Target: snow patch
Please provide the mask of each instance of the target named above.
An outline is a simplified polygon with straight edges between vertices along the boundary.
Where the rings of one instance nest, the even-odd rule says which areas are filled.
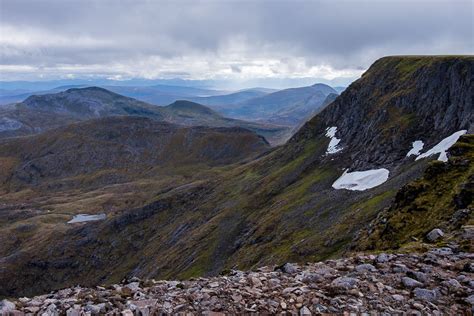
[[[335,189],[345,189],[350,190],[361,191],[369,189],[377,186],[387,181],[389,174],[389,170],[382,168],[381,169],[377,169],[362,171],[349,172],[348,173],[346,169],[343,174],[333,183],[332,187]]]
[[[445,162],[448,161],[447,154],[447,150],[456,143],[460,136],[461,136],[467,133],[467,130],[461,130],[445,138],[432,148],[428,151],[418,156],[416,159],[417,160],[428,157],[435,154],[440,154],[438,158],[438,160]]]
[[[424,145],[423,141],[419,140],[417,140],[412,143],[412,149],[408,152],[406,156],[408,157],[412,155],[418,156],[418,154],[419,156],[422,149],[423,149]]]
[[[337,131],[337,127],[329,127],[326,130],[326,134],[324,135],[330,138],[330,142],[327,149],[326,154],[333,154],[343,149],[337,146],[341,140],[341,139],[336,138],[335,135]]]
[[[66,223],[78,223],[82,222],[95,221],[102,220],[106,219],[106,214],[102,213],[102,214],[93,215],[83,214],[74,215],[72,219]]]

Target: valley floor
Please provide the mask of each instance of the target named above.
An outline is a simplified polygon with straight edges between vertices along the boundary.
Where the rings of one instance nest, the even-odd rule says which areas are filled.
[[[72,315],[97,314],[122,315],[152,315],[166,313],[200,314],[243,313],[284,313],[304,315],[334,313],[377,313],[421,315],[471,314],[474,307],[474,254],[458,252],[454,246],[434,249],[422,254],[393,254],[361,255],[348,258],[308,264],[301,266],[288,263],[281,267],[264,267],[252,272],[230,271],[227,275],[211,278],[202,278],[185,281],[161,281],[133,279],[112,286],[91,288],[74,287],[31,298],[21,298],[0,302],[0,315],[15,315],[30,314],[53,315],[63,314]]]

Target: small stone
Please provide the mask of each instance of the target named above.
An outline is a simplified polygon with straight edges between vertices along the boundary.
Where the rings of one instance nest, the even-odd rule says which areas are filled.
[[[393,294],[395,295],[392,295],[392,298],[396,301],[400,302],[405,300],[405,297],[401,295],[397,294]]]
[[[375,260],[376,260],[377,263],[384,263],[389,261],[390,259],[390,257],[386,254],[384,253],[382,253],[378,255]]]
[[[40,310],[40,307],[36,306],[27,306],[29,307],[25,307],[25,311],[28,312],[35,314],[36,313]]]
[[[360,281],[356,278],[348,277],[339,277],[337,278],[331,282],[331,285],[335,288],[339,289],[343,289],[348,290],[353,288],[356,287],[359,282]]]
[[[304,306],[300,309],[299,314],[301,316],[309,316],[311,315],[311,311],[305,306]]]
[[[129,309],[126,309],[122,311],[121,314],[123,316],[134,316],[133,312]]]
[[[98,314],[105,308],[105,304],[101,303],[103,304],[92,305],[94,304],[87,305],[84,307],[84,311],[89,312],[92,314]]]
[[[325,306],[321,304],[318,303],[314,305],[314,310],[318,313],[324,313],[328,311],[328,308]]]
[[[462,285],[455,279],[451,279],[445,282],[445,283],[448,288],[452,290],[457,290],[462,288]]]
[[[57,308],[58,307],[54,304],[50,304],[46,309],[46,310],[43,314],[42,312],[42,316],[55,316],[59,315]]]
[[[293,274],[294,274],[298,272],[296,266],[290,263],[285,263],[281,268],[281,269],[284,273]]]
[[[409,269],[405,266],[407,265],[401,264],[395,264],[393,268],[393,271],[397,273],[406,273],[408,270]]]
[[[414,302],[412,306],[415,308],[419,310],[423,310],[424,306],[422,304]]]
[[[469,304],[473,305],[474,308],[474,295],[470,295],[469,297],[465,298],[465,301]]]
[[[66,316],[80,316],[81,314],[80,309],[70,308],[66,311]]]
[[[126,285],[125,284],[125,288],[127,288],[132,291],[132,293],[137,291],[140,290],[139,283],[140,282],[132,282],[130,283]]]
[[[211,282],[210,284],[209,282],[209,287],[214,288],[219,287],[219,283],[217,282]]]
[[[422,286],[423,284],[420,282],[413,279],[409,277],[403,277],[402,279],[402,283],[405,287],[409,288],[413,288]]]
[[[262,282],[257,277],[253,277],[252,276],[251,281],[254,287],[260,287],[262,286]]]
[[[463,268],[463,271],[473,273],[474,271],[474,263],[466,263]]]
[[[287,308],[287,304],[286,303],[282,301],[280,304],[281,308],[285,310]]]
[[[6,313],[12,311],[16,309],[16,307],[14,303],[5,299],[0,302],[0,312],[4,312]]]
[[[268,284],[272,287],[276,287],[277,286],[281,284],[279,283],[281,283],[279,279],[273,278],[268,280]]]
[[[417,288],[414,290],[414,294],[416,298],[427,301],[432,302],[436,301],[437,295],[436,291],[427,289],[419,288]]]
[[[358,272],[374,272],[378,270],[371,264],[362,264],[357,266],[356,265],[355,270]]]
[[[417,280],[423,283],[424,283],[428,282],[429,278],[427,274],[422,272],[416,271],[411,271],[407,272],[407,274],[408,276]]]
[[[142,300],[138,300],[129,302],[134,305],[138,308],[143,308],[152,307],[156,306],[156,305],[158,301],[157,299],[146,299]]]
[[[441,229],[437,228],[436,228],[432,230],[426,235],[426,239],[430,242],[435,242],[444,237],[444,233]]]

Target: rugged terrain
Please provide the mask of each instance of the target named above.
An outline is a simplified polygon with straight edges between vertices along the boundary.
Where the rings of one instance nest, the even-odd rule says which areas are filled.
[[[474,254],[459,252],[448,247],[434,249],[424,254],[397,254],[361,255],[349,258],[297,265],[288,263],[279,267],[263,267],[251,272],[232,270],[227,272],[225,276],[193,279],[184,281],[160,281],[132,278],[121,283],[87,288],[77,286],[30,298],[25,297],[14,300],[0,302],[0,313],[16,310],[21,312],[54,315],[60,314],[79,315],[83,313],[97,314],[146,315],[183,313],[190,314],[238,314],[261,313],[268,314],[285,313],[298,314],[303,316],[314,315],[353,313],[421,314],[438,315],[469,314],[474,309]]]
[[[21,188],[41,186],[36,190],[56,190],[74,186],[87,190],[89,181],[96,187],[150,177],[156,175],[157,169],[171,169],[189,165],[216,166],[234,163],[260,154],[271,148],[264,138],[242,128],[183,127],[142,117],[116,116],[80,122],[28,137],[6,139],[0,143],[0,160],[4,167],[0,176],[0,186],[5,191],[16,191]]]
[[[413,249],[419,246],[419,241],[427,240],[426,232],[433,227],[441,231],[445,240],[456,240],[466,251],[474,251],[474,217],[473,213],[474,175],[474,135],[469,135],[461,138],[449,151],[451,157],[448,162],[433,161],[429,164],[422,177],[403,186],[397,193],[390,207],[380,212],[374,220],[365,229],[361,231],[355,243],[358,249],[371,250],[383,250],[404,248]]]
[[[1,295],[32,295],[77,284],[84,286],[118,283],[125,277],[187,279],[191,277],[215,275],[229,269],[248,269],[287,262],[313,262],[345,255],[357,249],[378,250],[369,234],[383,232],[384,216],[379,223],[376,218],[387,209],[398,209],[403,216],[405,202],[398,200],[405,186],[433,169],[427,167],[438,155],[417,159],[422,156],[407,156],[416,141],[424,141],[423,154],[456,132],[473,133],[472,83],[474,64],[474,57],[414,57],[389,57],[381,59],[323,110],[309,121],[285,144],[244,163],[208,169],[195,168],[160,173],[147,182],[137,181],[85,191],[64,189],[50,194],[30,187],[7,191],[2,197],[2,234],[6,241],[0,251],[2,272],[0,276]],[[382,246],[388,249],[404,248],[408,242],[426,235],[458,211],[458,205],[448,201],[466,190],[463,186],[472,178],[472,136],[462,136],[458,145],[465,149],[446,154],[451,160],[434,171],[444,177],[442,170],[464,175],[458,180],[446,182],[443,192],[450,192],[445,199],[432,199],[433,207],[425,209],[422,216],[408,216],[401,221],[414,228],[421,217],[424,225],[406,236],[386,235],[401,239]],[[382,170],[388,178],[367,190],[336,189],[332,186],[344,173]],[[93,222],[66,224],[67,219],[79,209],[85,208],[88,214],[107,213],[106,219]],[[461,217],[452,230],[471,224],[469,217]],[[437,213],[449,204],[451,212],[444,217],[437,217]],[[424,185],[418,193],[431,196],[431,187]],[[469,246],[454,240],[463,252],[469,250]],[[364,234],[371,221],[376,229]],[[470,209],[472,205],[463,200],[463,208]],[[389,220],[397,226],[397,216]],[[422,204],[422,195],[416,204]]]

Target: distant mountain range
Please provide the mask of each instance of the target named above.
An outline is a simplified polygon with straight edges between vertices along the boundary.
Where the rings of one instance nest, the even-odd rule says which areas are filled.
[[[166,105],[178,100],[186,98],[204,97],[209,96],[224,94],[229,92],[195,87],[163,85],[143,86],[131,86],[109,85],[101,85],[101,87],[119,94],[138,99],[156,105]],[[43,90],[13,90],[3,89],[0,93],[0,104],[4,104],[21,102],[30,96],[48,94],[61,92],[73,88],[80,88],[91,87],[87,84],[79,84],[75,85],[65,85]]]
[[[116,116],[139,116],[165,122],[188,126],[229,127],[242,127],[254,131],[268,139],[269,142],[276,144],[280,143],[289,137],[290,128],[270,124],[249,122],[227,118],[204,106],[190,101],[177,101],[165,107],[160,107],[117,94],[102,88],[94,87],[88,88],[73,88],[59,93],[29,96],[24,102],[9,106],[0,107],[0,137],[10,137],[37,133],[74,122],[103,117]]]
[[[159,85],[142,87],[132,86],[105,86],[106,90],[145,102],[139,105],[134,101],[135,106],[139,106],[142,112],[146,107],[147,115],[159,115],[150,105],[157,105],[164,106],[179,100],[185,100],[200,104],[206,105],[228,118],[257,122],[252,126],[247,124],[247,127],[253,130],[258,130],[273,144],[280,144],[291,136],[291,131],[302,124],[326,105],[325,101],[329,94],[338,94],[333,88],[323,84],[316,84],[312,86],[280,90],[276,90],[264,88],[253,88],[231,93],[194,87]],[[40,108],[50,101],[56,105],[64,101],[71,103],[79,100],[77,99],[66,100],[66,95],[60,92],[89,88],[79,85],[77,86],[62,86],[49,90],[34,92],[26,92],[19,94],[12,94],[7,90],[0,92],[0,102],[9,103],[0,107],[0,111],[16,109],[18,115],[29,116],[28,107],[31,111],[31,103],[42,102]],[[84,109],[88,106],[82,103],[83,107],[77,108],[76,115],[71,108],[68,114],[82,120],[97,116],[97,114]],[[14,133],[3,131],[10,125],[9,131],[13,126],[11,118],[0,121],[0,133],[12,135],[25,132],[25,129],[19,129]],[[108,113],[106,109],[98,110],[104,112],[103,115],[119,115],[130,114],[131,110],[114,108],[115,113]],[[58,116],[53,118],[43,118],[43,121],[48,122],[47,126],[58,126],[54,121]],[[283,130],[276,132],[266,132],[267,128]],[[32,128],[41,128],[41,126],[34,126],[32,120],[28,119],[28,124],[33,124]],[[59,115],[65,115],[64,111],[54,111]],[[84,102],[87,93],[83,93],[81,97]],[[162,113],[166,117],[170,118],[170,114]],[[90,101],[98,104],[103,101]],[[70,118],[62,118],[58,121],[66,120]],[[218,113],[213,113],[214,120]],[[22,103],[16,106],[11,103]],[[83,117],[77,117],[78,112]],[[45,113],[38,114],[44,117]]]
[[[227,116],[249,120],[260,120],[294,127],[299,124],[312,113],[317,112],[320,108],[328,95],[332,93],[337,94],[336,90],[324,84],[316,84],[308,87],[286,89],[255,97],[235,104],[216,106],[215,109]]]
[[[186,100],[209,106],[220,113],[227,117],[249,120],[258,120],[287,126],[293,128],[302,123],[311,113],[315,113],[321,106],[325,98],[331,93],[338,93],[335,89],[323,84],[316,84],[312,86],[279,90],[264,88],[252,88],[230,93],[226,91],[214,90],[194,87],[163,85],[145,86],[130,86],[106,85],[102,87],[110,91],[155,105],[165,106],[178,100]],[[33,95],[41,95],[61,92],[73,88],[86,88],[84,85],[54,87],[54,89],[39,91],[4,90],[0,91],[0,105],[21,102]]]

